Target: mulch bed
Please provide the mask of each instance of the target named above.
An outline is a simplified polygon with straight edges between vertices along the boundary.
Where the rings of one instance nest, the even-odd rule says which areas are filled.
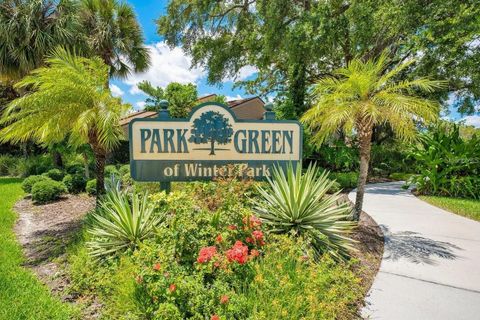
[[[62,258],[68,245],[74,241],[77,232],[81,227],[82,220],[86,213],[94,208],[96,199],[83,195],[67,195],[58,201],[43,205],[35,205],[28,197],[16,203],[14,209],[18,214],[18,219],[14,229],[17,238],[23,249],[25,256],[25,266],[29,268],[56,294],[67,301],[74,299],[64,292],[68,284],[68,278],[64,273],[64,268],[60,265],[66,262]]]

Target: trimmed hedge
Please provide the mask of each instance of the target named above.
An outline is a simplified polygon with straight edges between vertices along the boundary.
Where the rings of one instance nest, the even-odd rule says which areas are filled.
[[[44,175],[52,179],[53,180],[58,181],[62,181],[65,175],[63,171],[59,169],[52,169],[47,172],[42,175]]]
[[[32,200],[40,204],[43,204],[57,199],[63,194],[67,192],[67,188],[65,186],[62,182],[52,180],[47,178],[49,180],[40,181],[34,184],[31,191],[32,193]]]
[[[69,193],[75,194],[80,193],[85,191],[86,184],[87,182],[84,176],[80,174],[68,174],[63,178],[63,182],[67,188]]]
[[[86,191],[88,195],[92,196],[96,195],[96,189],[97,183],[96,179],[91,179],[93,180],[89,180],[86,185]]]
[[[30,194],[32,190],[33,185],[39,182],[44,181],[51,180],[49,177],[41,175],[32,175],[28,177],[22,182],[22,188],[25,192],[26,193]]]

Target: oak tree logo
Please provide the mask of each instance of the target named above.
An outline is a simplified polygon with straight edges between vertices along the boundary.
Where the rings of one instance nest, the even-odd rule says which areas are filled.
[[[194,120],[189,141],[198,144],[210,142],[210,148],[200,148],[196,150],[210,150],[210,155],[215,155],[215,150],[229,150],[225,149],[215,148],[215,143],[224,144],[231,142],[231,138],[233,134],[232,126],[229,123],[229,119],[224,117],[221,113],[214,111],[208,111],[201,114],[200,117]]]

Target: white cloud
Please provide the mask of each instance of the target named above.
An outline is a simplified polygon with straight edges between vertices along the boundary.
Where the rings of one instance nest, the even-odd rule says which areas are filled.
[[[228,96],[227,94],[226,99],[227,101],[238,100],[242,99],[242,97],[238,94],[235,96]]]
[[[118,97],[122,96],[124,93],[124,91],[120,89],[117,85],[113,84],[110,84],[110,90],[113,96]]]
[[[224,80],[224,82],[228,82],[241,81],[246,79],[252,75],[258,72],[258,70],[256,67],[249,65],[242,67],[235,76],[231,77],[226,77]]]
[[[156,86],[164,87],[171,82],[188,83],[194,83],[204,75],[204,71],[199,68],[191,68],[192,64],[192,59],[184,53],[180,47],[171,48],[166,45],[165,42],[159,42],[155,44],[146,46],[150,52],[151,66],[146,72],[138,73],[130,75],[124,82],[132,87],[128,91],[132,94],[138,94],[142,92],[135,86],[141,81],[146,80]]]
[[[136,111],[137,110],[140,110],[144,108],[146,103],[143,101],[139,101],[135,103],[136,108],[135,106]]]
[[[480,128],[480,116],[476,115],[472,115],[474,116],[467,116],[460,120],[465,121],[465,122],[466,125],[473,126],[477,128]]]

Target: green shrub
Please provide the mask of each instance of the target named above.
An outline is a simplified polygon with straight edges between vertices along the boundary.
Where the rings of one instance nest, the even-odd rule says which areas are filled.
[[[74,163],[66,166],[66,171],[67,173],[72,175],[77,174],[82,175],[86,172],[85,171],[84,165],[78,163]]]
[[[16,157],[9,155],[0,155],[0,176],[13,175],[10,173],[13,173],[15,169],[18,160]]]
[[[329,178],[339,183],[342,189],[352,189],[356,187],[357,186],[358,178],[358,173],[356,172],[332,172],[330,173],[329,174]]]
[[[91,179],[93,180],[89,180],[86,185],[86,191],[88,195],[92,196],[96,195],[96,189],[97,183],[96,179]]]
[[[113,175],[118,176],[120,176],[120,174],[115,165],[107,165],[105,168],[104,174],[106,178],[109,178]]]
[[[447,196],[465,198],[480,199],[480,136],[473,136],[469,139],[465,139],[461,137],[458,125],[452,124],[442,124],[432,128],[421,136],[420,144],[413,146],[410,156],[416,160],[418,172],[412,179],[416,186],[418,193],[425,195]]]
[[[413,175],[414,174],[408,173],[393,173],[389,175],[389,178],[393,180],[400,181],[404,181],[408,182]]]
[[[341,186],[337,181],[333,181],[333,183],[329,189],[328,189],[327,193],[329,194],[333,194],[341,191],[342,190]]]
[[[64,172],[59,169],[52,169],[45,173],[44,174],[53,180],[58,181],[62,181],[65,175]]]
[[[33,185],[38,182],[42,181],[51,180],[50,178],[42,175],[32,175],[23,180],[22,184],[22,188],[25,192],[26,193],[30,194],[32,190]]]
[[[281,168],[274,168],[271,179],[268,179],[271,189],[257,187],[263,199],[256,202],[255,211],[264,222],[271,227],[273,232],[280,233],[293,233],[299,236],[304,236],[309,239],[318,255],[328,252],[333,257],[340,260],[349,256],[353,241],[348,236],[355,226],[355,222],[349,221],[350,208],[347,203],[338,204],[340,196],[336,195],[325,195],[330,188],[335,183],[327,178],[328,173],[319,169],[314,165],[310,165],[303,175],[300,164],[295,170],[290,164],[285,173]]]
[[[32,200],[36,202],[41,204],[58,199],[61,195],[67,192],[65,185],[61,182],[52,180],[48,178],[46,180],[37,182],[33,185],[31,190],[32,196]]]
[[[119,174],[122,176],[127,175],[125,174],[130,174],[130,165],[122,165],[118,170]]]
[[[153,206],[149,204],[147,195],[140,196],[136,194],[129,196],[125,193],[116,189],[111,189],[102,201],[100,212],[92,214],[93,223],[88,232],[92,236],[92,240],[87,243],[90,253],[94,257],[101,257],[118,254],[127,250],[135,250],[141,242],[152,235],[158,225],[163,221],[163,214],[155,214]]]
[[[62,180],[65,185],[67,188],[69,193],[76,194],[85,191],[86,184],[86,180],[84,176],[80,174],[67,174]]]

